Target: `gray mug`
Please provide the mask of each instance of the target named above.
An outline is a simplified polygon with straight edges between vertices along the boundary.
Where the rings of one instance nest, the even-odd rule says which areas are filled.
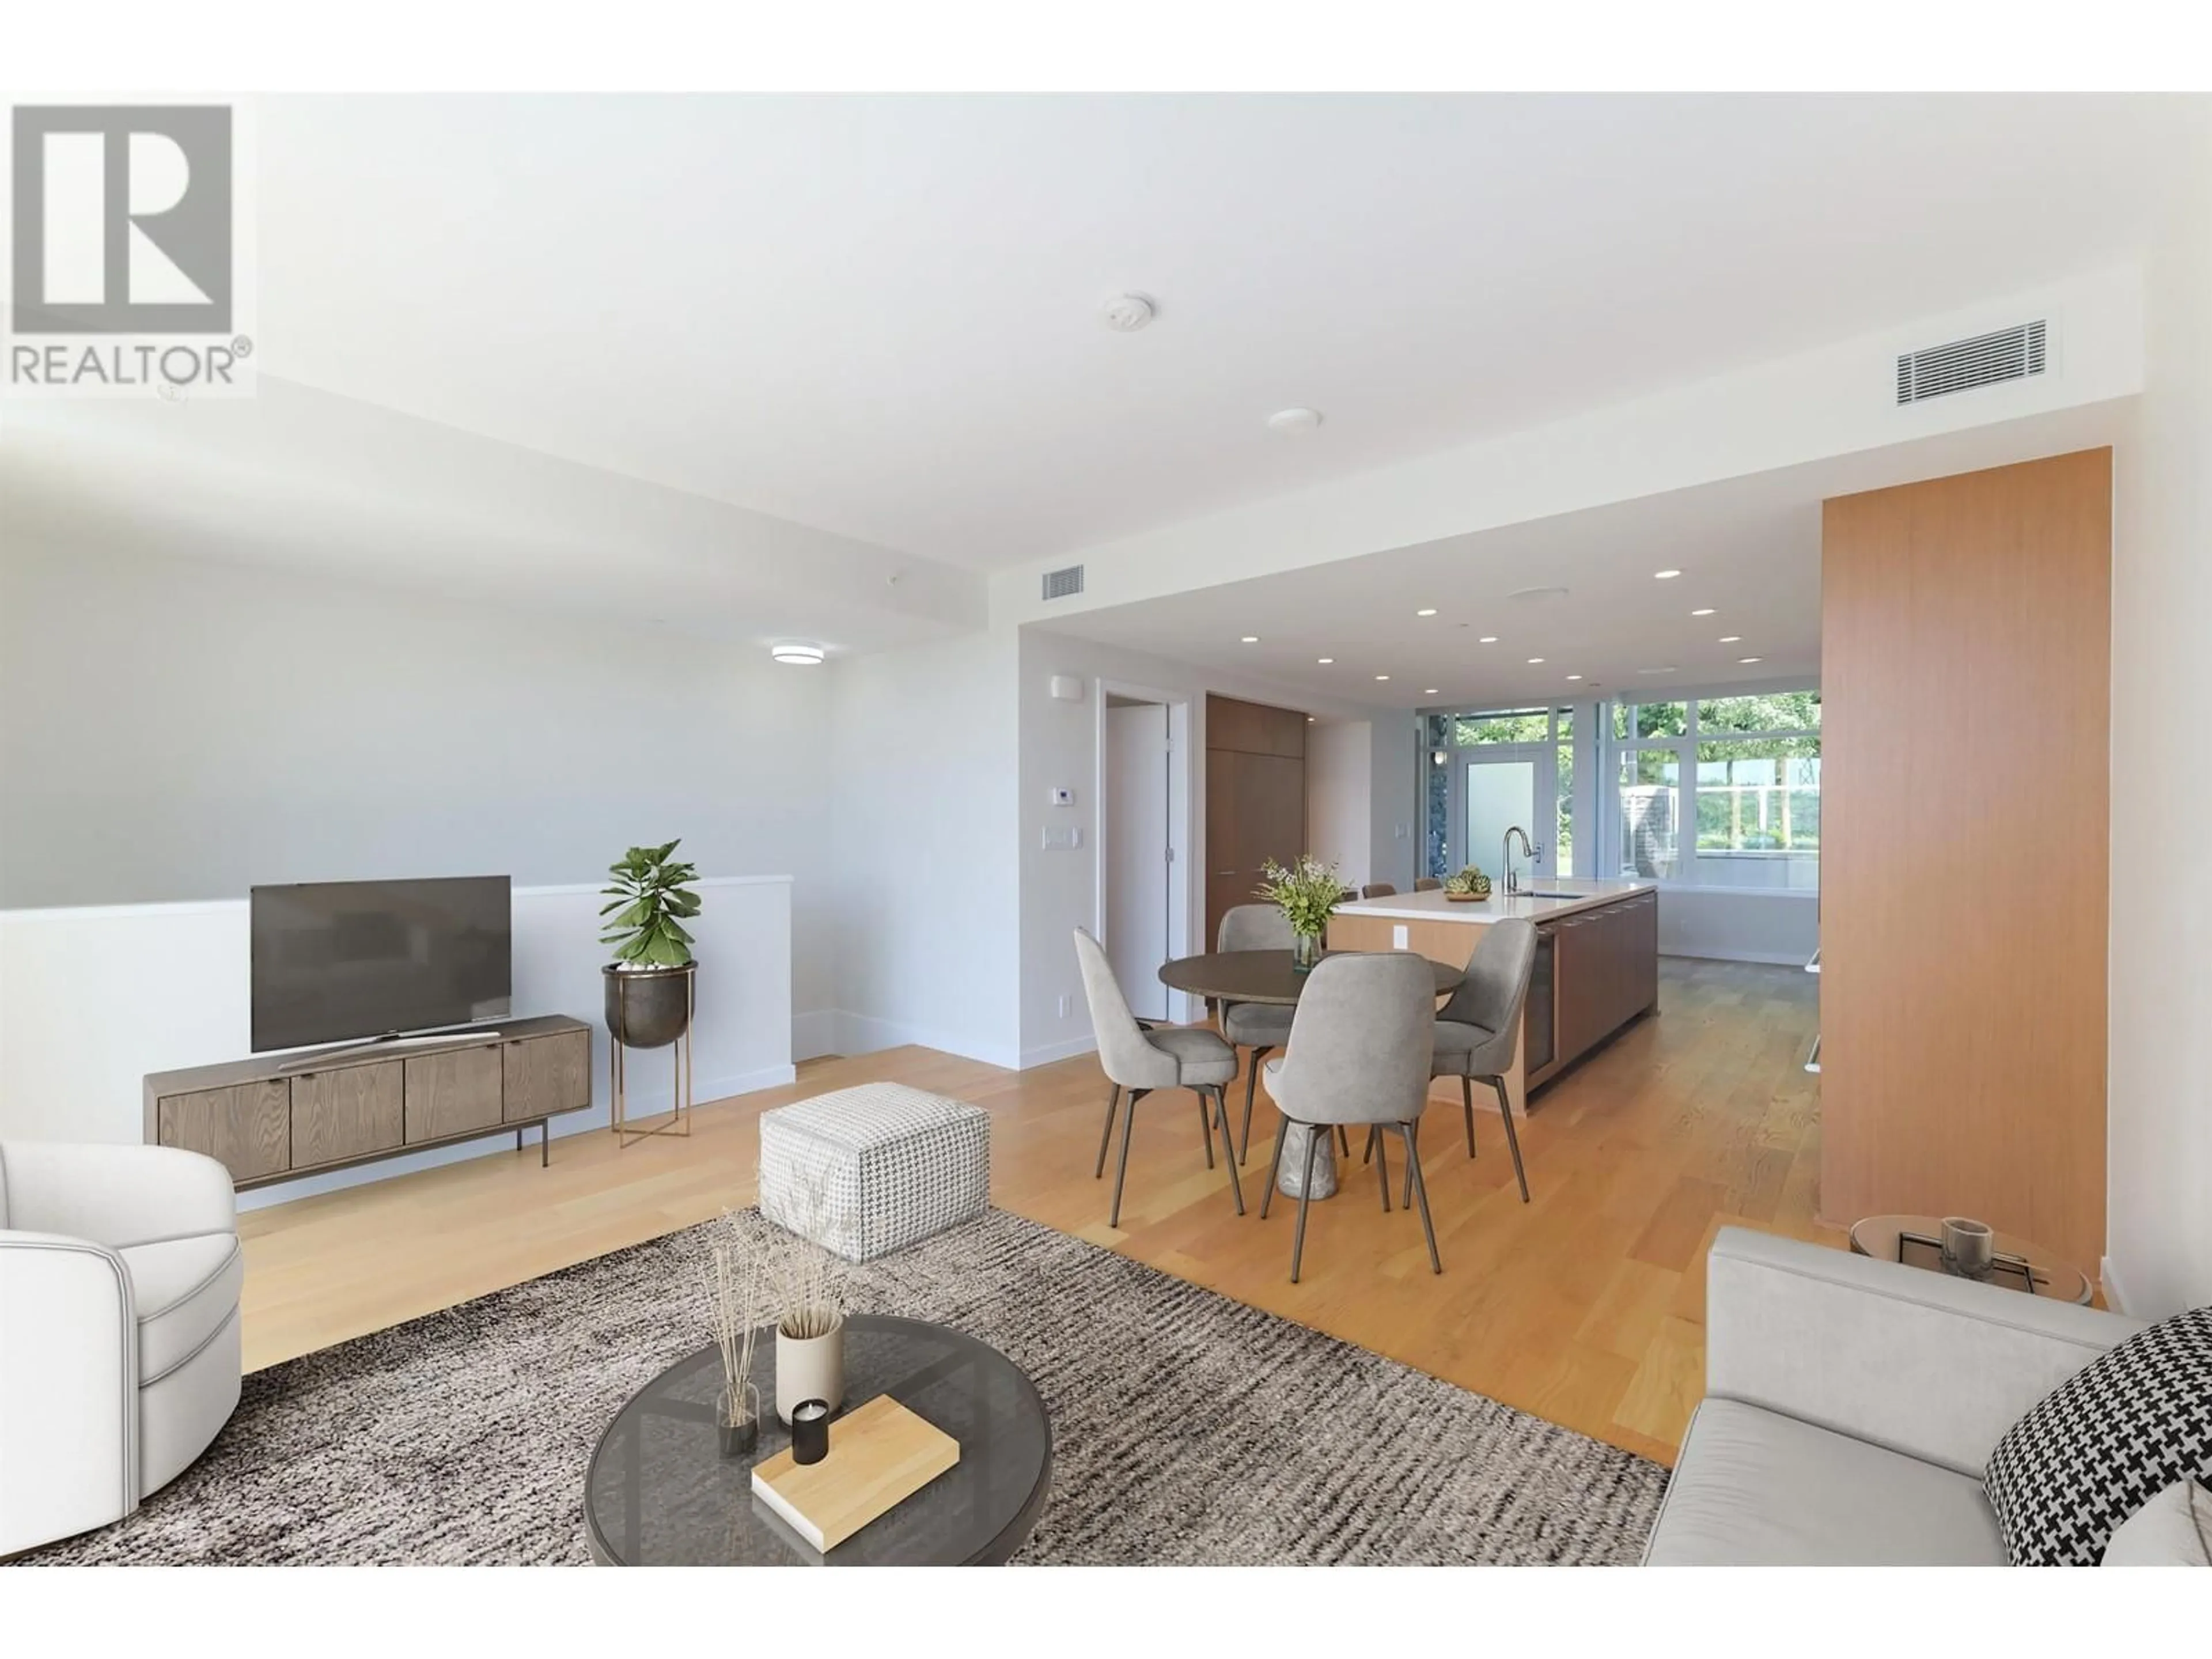
[[[1941,1223],[1941,1255],[1945,1270],[1956,1275],[1976,1280],[1986,1279],[1991,1271],[1995,1254],[1993,1229],[1981,1221],[1962,1217],[1945,1217]]]

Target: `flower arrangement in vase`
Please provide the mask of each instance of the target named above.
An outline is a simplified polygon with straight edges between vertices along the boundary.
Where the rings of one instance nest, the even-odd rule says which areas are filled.
[[[1263,865],[1264,880],[1255,895],[1277,905],[1291,925],[1294,937],[1293,967],[1304,972],[1320,962],[1328,921],[1343,895],[1343,885],[1334,866],[1307,852],[1288,867],[1271,860]]]
[[[845,1315],[838,1267],[828,1250],[798,1231],[781,1231],[773,1259],[773,1294],[775,1310],[775,1408],[780,1418],[788,1425],[794,1407],[810,1400],[823,1400],[834,1413],[842,1401]],[[826,1212],[828,1198],[818,1182],[803,1182],[791,1209],[809,1233],[820,1234],[825,1228],[814,1223]]]

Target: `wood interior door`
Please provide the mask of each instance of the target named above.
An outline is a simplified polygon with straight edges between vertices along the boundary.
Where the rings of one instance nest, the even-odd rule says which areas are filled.
[[[1826,501],[1822,557],[1821,1216],[1837,1223],[1881,1212],[1970,1215],[2057,1252],[2094,1278],[2105,1248],[2112,453],[2097,450]]]
[[[1206,835],[1206,945],[1217,938],[1220,918],[1231,908],[1252,902],[1267,862],[1289,863],[1306,849],[1305,716],[1301,713],[1218,697],[1207,698]]]

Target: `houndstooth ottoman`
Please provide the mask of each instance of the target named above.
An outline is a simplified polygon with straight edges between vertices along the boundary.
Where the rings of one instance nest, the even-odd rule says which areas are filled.
[[[894,1084],[872,1084],[833,1092],[764,1113],[760,1121],[759,1207],[763,1216],[852,1261],[869,1261],[982,1213],[988,1205],[990,1120],[983,1109]]]

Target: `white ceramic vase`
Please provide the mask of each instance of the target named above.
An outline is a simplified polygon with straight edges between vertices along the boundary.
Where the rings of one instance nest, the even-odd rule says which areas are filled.
[[[826,1401],[833,1412],[842,1404],[843,1391],[843,1322],[842,1316],[835,1328],[822,1336],[804,1339],[787,1336],[779,1328],[775,1339],[775,1403],[778,1417],[788,1425],[794,1407],[808,1400],[819,1399]]]

